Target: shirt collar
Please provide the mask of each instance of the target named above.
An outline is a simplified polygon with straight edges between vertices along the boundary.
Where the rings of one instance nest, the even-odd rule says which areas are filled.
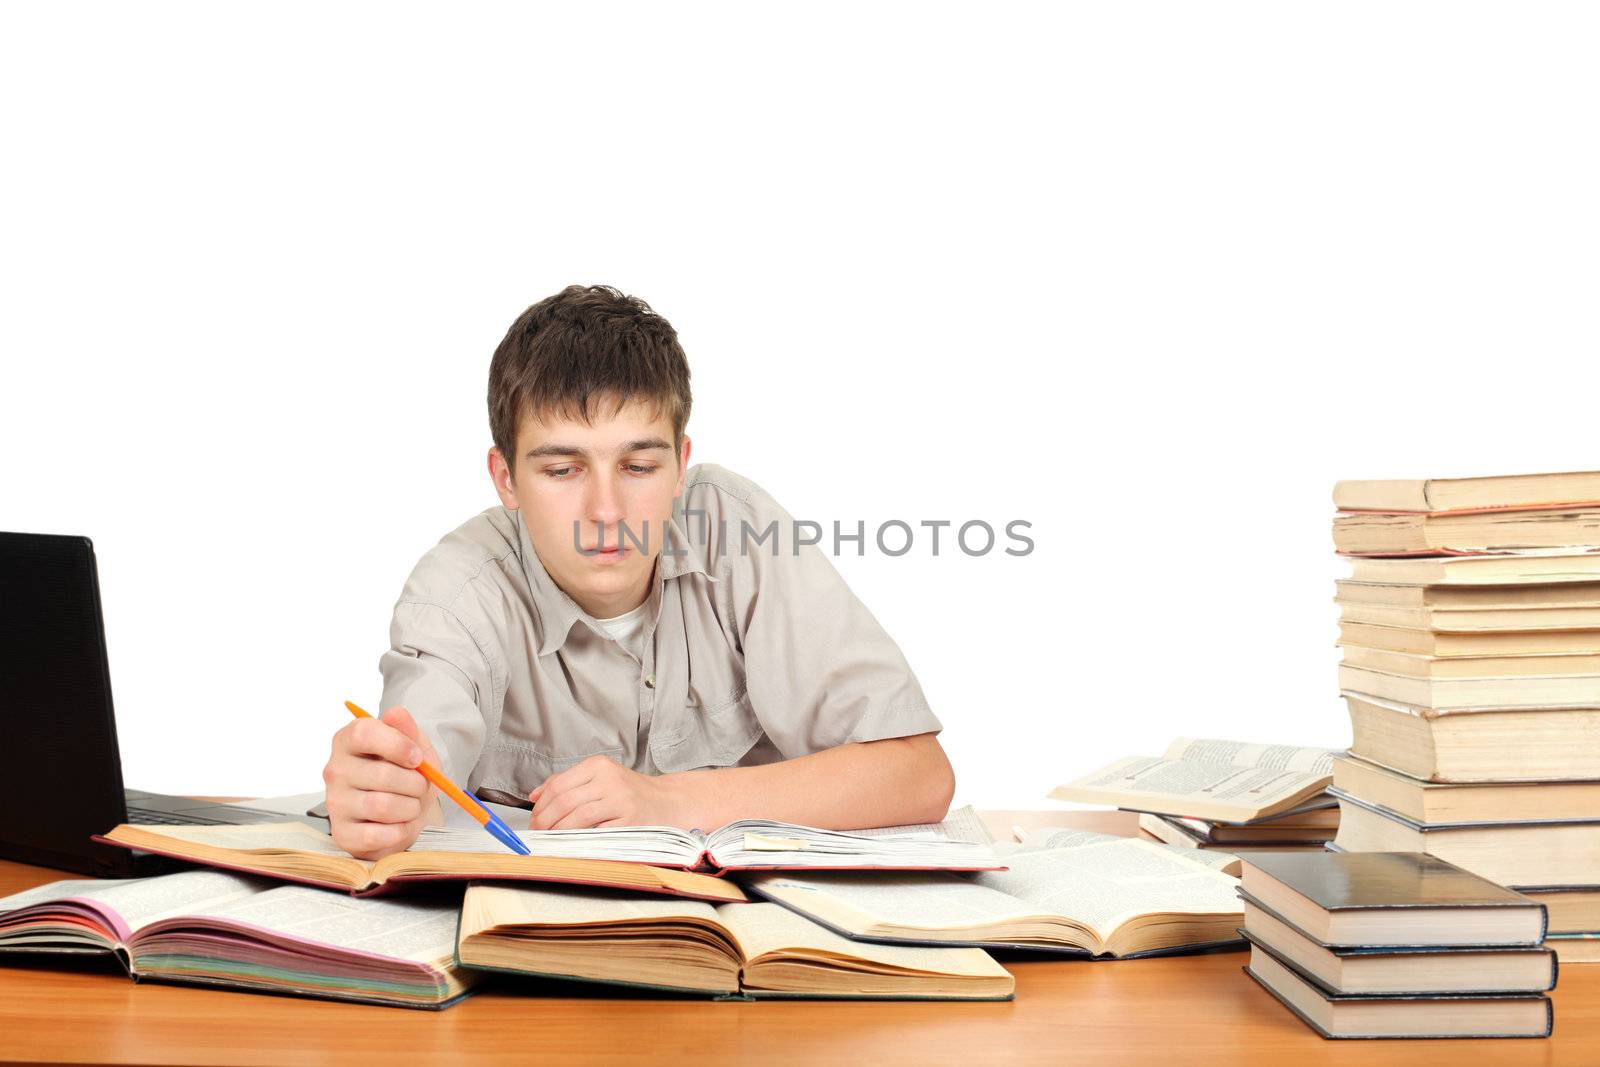
[[[596,622],[551,578],[532,545],[521,510],[512,511],[516,525],[524,571],[533,594],[533,613],[536,623],[537,654],[541,656],[557,651],[564,646],[574,625],[581,620],[597,633],[601,632]],[[697,573],[712,581],[718,580],[706,570],[704,546],[694,546],[679,520],[680,512],[676,507],[667,522],[663,550],[658,554],[648,602],[652,605],[649,615],[654,618],[659,608],[661,589],[665,582]]]

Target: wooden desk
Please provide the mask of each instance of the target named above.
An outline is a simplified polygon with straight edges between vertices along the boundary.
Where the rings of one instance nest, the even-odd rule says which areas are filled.
[[[0,1061],[266,1064],[301,1063],[613,1063],[630,1065],[669,1059],[708,1065],[760,1063],[890,1064],[991,1063],[1179,1064],[1366,1065],[1427,1064],[1600,1065],[1600,965],[1564,967],[1555,994],[1555,1035],[1547,1040],[1441,1041],[1323,1041],[1241,973],[1243,953],[1114,962],[1005,961],[1017,978],[1016,1000],[1005,1003],[786,1001],[726,1002],[648,996],[557,982],[507,983],[437,1013],[130,981],[110,960],[63,964],[0,960]],[[1068,825],[1134,834],[1132,819],[1113,813],[994,813],[985,814],[999,837],[1012,826]],[[0,895],[58,878],[59,871],[0,863]]]

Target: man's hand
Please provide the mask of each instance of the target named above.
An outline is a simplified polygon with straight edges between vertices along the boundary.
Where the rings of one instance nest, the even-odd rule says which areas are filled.
[[[384,711],[380,720],[362,718],[349,723],[334,735],[331,757],[323,771],[332,836],[336,844],[359,859],[376,859],[409,847],[428,823],[442,823],[442,814],[431,784],[416,768],[423,759],[439,766],[436,751],[405,708],[397,706]]]
[[[528,795],[533,804],[530,829],[562,829],[617,825],[662,825],[693,829],[679,776],[650,776],[630,770],[603,756],[592,756],[564,771],[550,777]]]

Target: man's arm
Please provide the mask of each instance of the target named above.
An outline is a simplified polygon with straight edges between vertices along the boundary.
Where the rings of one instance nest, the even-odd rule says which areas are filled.
[[[530,824],[535,829],[586,827],[601,825],[667,825],[708,830],[742,818],[763,818],[833,829],[850,829],[934,822],[944,819],[954,792],[954,773],[935,733],[848,744],[768,765],[695,770],[653,777],[624,768],[605,757],[593,757],[548,779],[529,795],[535,806]]]

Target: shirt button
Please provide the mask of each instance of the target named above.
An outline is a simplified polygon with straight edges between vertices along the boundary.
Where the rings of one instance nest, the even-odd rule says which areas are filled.
[[[645,676],[644,683],[645,687],[653,690],[655,683],[654,678],[653,674]]]

